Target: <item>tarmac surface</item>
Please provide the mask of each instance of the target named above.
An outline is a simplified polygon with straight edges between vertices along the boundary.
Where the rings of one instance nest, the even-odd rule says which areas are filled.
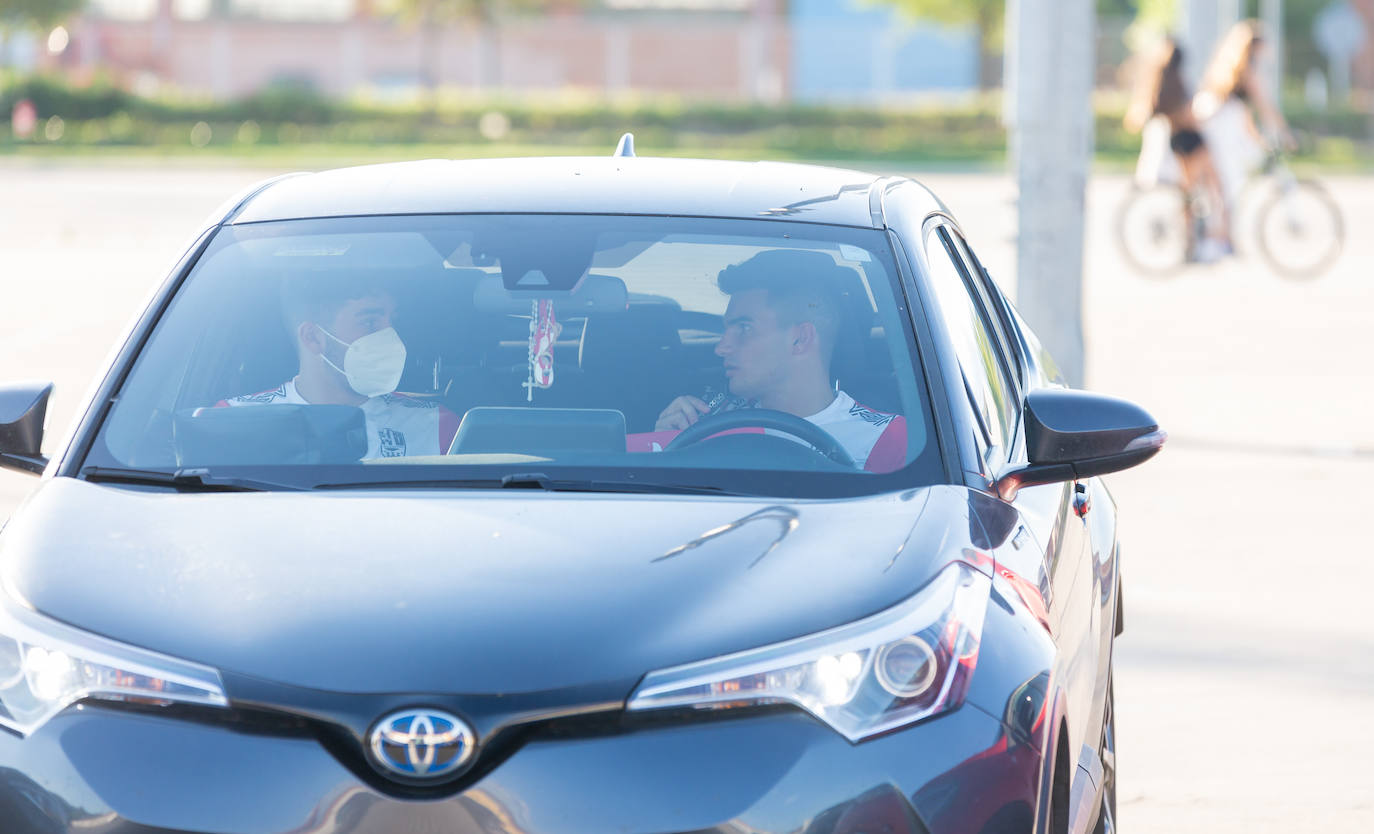
[[[1116,649],[1120,826],[1126,832],[1374,831],[1374,605],[1374,550],[1360,531],[1370,524],[1374,477],[1374,334],[1374,179],[1336,178],[1328,183],[1346,215],[1347,248],[1330,273],[1306,284],[1284,281],[1252,258],[1188,269],[1172,280],[1145,279],[1128,268],[1115,248],[1111,220],[1128,184],[1123,177],[1098,177],[1090,183],[1085,287],[1088,387],[1137,401],[1151,410],[1172,437],[1164,452],[1144,467],[1107,477],[1122,518],[1126,630]],[[49,448],[62,433],[115,341],[175,260],[198,221],[238,189],[276,171],[0,163],[0,380],[47,379],[57,383],[48,421]],[[1015,185],[1003,175],[918,175],[948,203],[986,264],[1014,295]],[[37,480],[0,471],[0,522],[7,517]]]

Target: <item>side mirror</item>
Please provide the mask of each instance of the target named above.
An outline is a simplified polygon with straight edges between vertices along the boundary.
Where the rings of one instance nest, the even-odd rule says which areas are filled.
[[[1167,437],[1152,417],[1139,406],[1124,400],[1084,391],[1067,389],[1037,389],[1027,394],[1025,416],[1028,465],[1003,474],[993,486],[1003,499],[1012,500],[1020,487],[1068,481],[1124,470],[1146,461],[1161,449]]]
[[[23,382],[19,383],[0,383],[0,466],[37,474],[43,471],[49,461],[40,453],[47,403],[53,387],[49,382]]]

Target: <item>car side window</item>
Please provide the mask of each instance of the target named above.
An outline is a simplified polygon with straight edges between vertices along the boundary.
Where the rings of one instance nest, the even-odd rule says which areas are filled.
[[[976,256],[961,235],[954,230],[946,228],[946,232],[961,255],[970,287],[975,295],[980,297],[989,328],[999,336],[1004,362],[1010,373],[1014,386],[1019,390],[1025,387],[1025,374],[1015,340],[1014,325],[1005,313],[999,291],[993,287]]]
[[[993,463],[1000,461],[1013,434],[1017,410],[1016,396],[1000,354],[1002,350],[997,334],[990,330],[979,302],[971,292],[959,263],[961,257],[942,229],[936,228],[929,233],[926,244],[930,273],[930,282],[949,332],[970,401],[982,424],[985,439],[989,447],[986,462]]]

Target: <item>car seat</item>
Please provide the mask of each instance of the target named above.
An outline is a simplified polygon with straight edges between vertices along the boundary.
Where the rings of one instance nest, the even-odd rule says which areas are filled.
[[[680,390],[686,377],[677,322],[681,309],[675,301],[661,297],[633,295],[626,313],[597,314],[589,316],[583,329],[579,346],[578,363],[583,375],[585,407],[618,409],[623,413],[629,430],[635,432],[651,430],[658,415],[671,399],[685,391]]]
[[[870,300],[862,280],[857,272],[847,269],[854,279],[841,290],[842,319],[831,366],[832,381],[859,403],[876,410],[891,413],[900,413],[901,407],[886,332]]]

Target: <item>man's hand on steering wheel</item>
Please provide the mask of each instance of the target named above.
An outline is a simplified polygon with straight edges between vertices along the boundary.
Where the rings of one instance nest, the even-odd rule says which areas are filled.
[[[695,423],[709,411],[709,406],[700,398],[688,395],[676,397],[659,416],[655,425],[655,431],[684,430]]]
[[[801,440],[809,448],[834,462],[851,469],[856,469],[857,465],[847,450],[828,432],[807,420],[785,412],[770,409],[750,408],[698,417],[666,446],[665,452],[680,449],[699,443],[720,433],[742,428],[761,428],[779,431]],[[678,400],[697,398],[682,397]]]

